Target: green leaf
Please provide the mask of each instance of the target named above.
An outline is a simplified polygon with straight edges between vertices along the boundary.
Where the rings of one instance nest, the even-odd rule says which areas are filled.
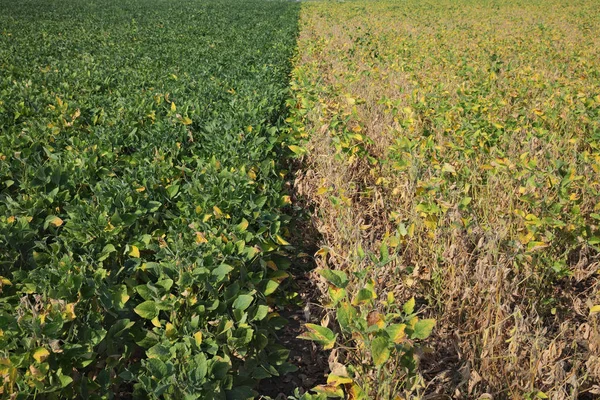
[[[196,381],[197,382],[201,382],[205,377],[208,371],[208,365],[206,357],[203,352],[194,357],[194,364],[196,367],[194,370],[194,377]]]
[[[211,272],[213,276],[217,277],[218,282],[219,281],[223,280],[226,275],[234,269],[233,267],[227,264],[221,264],[220,266],[216,268]]]
[[[154,358],[165,359],[169,358],[171,354],[169,348],[166,347],[161,344],[157,344],[146,351],[146,354],[148,358]]]
[[[342,302],[338,308],[336,314],[338,322],[343,331],[351,331],[351,325],[352,321],[358,317],[358,313],[356,309],[352,305],[347,302]]]
[[[389,260],[389,252],[387,244],[384,242],[383,242],[380,247],[380,258],[381,260],[384,264],[388,262]]]
[[[262,320],[267,316],[269,309],[269,307],[265,305],[259,305],[257,309],[253,318],[254,321],[258,321]]]
[[[417,339],[424,339],[428,337],[431,333],[436,323],[435,319],[425,319],[417,321],[413,329],[412,338]]]
[[[157,317],[159,313],[157,305],[154,301],[145,301],[137,306],[134,310],[137,314],[146,319],[151,320]]]
[[[257,397],[258,393],[254,391],[251,387],[245,386],[239,386],[227,391],[226,392],[226,400],[251,400]]]
[[[371,343],[371,352],[373,360],[376,366],[380,366],[386,362],[389,358],[390,354],[389,343],[387,338],[379,336],[373,339]]]
[[[127,285],[118,285],[113,289],[112,294],[112,298],[113,304],[117,310],[122,310],[125,304],[129,300],[130,296],[128,294]]]
[[[71,384],[73,382],[73,378],[69,376],[60,374],[62,375],[59,375],[59,379],[61,383],[61,388],[64,388]]]
[[[103,261],[109,257],[111,253],[116,252],[116,248],[111,244],[107,244],[103,249],[99,256],[98,255],[98,260],[99,262]]]
[[[148,370],[149,370],[153,377],[159,380],[167,376],[168,370],[166,364],[157,358],[147,359],[146,364]]]
[[[269,296],[279,287],[280,283],[274,280],[269,280],[266,282],[266,286],[264,292],[263,292],[265,296]]]
[[[327,269],[321,269],[317,272],[330,283],[339,288],[345,288],[348,283],[348,278],[346,274],[342,271],[333,270]]]
[[[173,199],[179,191],[180,186],[178,185],[171,185],[166,188],[166,190],[168,195],[170,199]]]
[[[252,295],[239,295],[236,299],[233,304],[233,308],[239,310],[243,311],[247,309],[250,305],[254,299]]]

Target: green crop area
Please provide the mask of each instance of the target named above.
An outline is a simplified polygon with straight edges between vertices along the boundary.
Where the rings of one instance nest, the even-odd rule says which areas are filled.
[[[358,0],[330,1],[246,0],[0,0],[0,399],[216,399],[365,400],[518,399],[589,400],[600,398],[600,8],[599,0]]]
[[[281,125],[297,26],[298,5],[276,1],[38,1],[12,2],[0,1],[0,291],[0,398],[106,398],[113,397],[166,398],[251,398],[257,380],[285,372],[287,352],[273,344],[273,331],[282,322],[268,306],[278,294],[278,285],[286,276],[286,261],[279,254],[287,219],[280,211],[286,205],[280,160],[286,135]]]

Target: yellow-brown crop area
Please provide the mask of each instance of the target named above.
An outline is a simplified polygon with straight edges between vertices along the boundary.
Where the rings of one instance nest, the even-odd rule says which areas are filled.
[[[370,329],[359,332],[341,331],[330,363],[351,368],[344,371],[371,399],[439,393],[455,398],[573,398],[600,395],[599,265],[600,225],[600,1],[494,1],[472,0],[427,2],[410,0],[390,2],[303,3],[298,56],[293,76],[295,107],[293,122],[299,135],[307,138],[304,172],[298,176],[297,187],[315,206],[315,222],[322,236],[321,268],[345,272],[350,279],[346,290],[351,298],[368,286],[377,294],[373,301],[353,301],[357,319],[366,318],[368,326],[386,324],[395,317],[391,299],[404,300],[415,297],[419,316],[437,320],[431,338],[417,342],[418,376],[411,376],[399,356],[376,362]],[[333,321],[341,309],[335,286],[322,291]]]

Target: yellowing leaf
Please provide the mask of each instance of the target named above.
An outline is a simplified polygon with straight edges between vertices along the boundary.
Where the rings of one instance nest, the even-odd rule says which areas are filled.
[[[348,400],[367,400],[368,398],[363,390],[356,384],[352,384],[350,388],[346,387],[348,398]]]
[[[456,174],[456,169],[451,164],[447,163],[445,163],[442,168],[443,173],[444,172],[447,172],[453,174],[453,175]]]
[[[391,324],[386,330],[391,339],[394,343],[399,344],[403,342],[406,336],[405,330],[406,326],[405,324]]]
[[[170,108],[172,112],[175,112],[176,110],[176,106],[174,102],[171,102],[171,104]]]
[[[600,305],[595,305],[590,308],[590,313],[591,315],[595,314],[600,313]]]
[[[298,155],[301,155],[305,153],[306,151],[305,149],[300,147],[296,145],[289,145],[288,148],[293,152]]]
[[[352,383],[353,381],[351,378],[347,377],[330,374],[327,379],[327,384],[335,387],[339,386],[343,384]]]
[[[177,331],[174,326],[174,325],[169,322],[167,322],[165,328],[165,333],[168,339],[174,339],[177,335]]]
[[[415,304],[416,304],[415,299],[413,296],[411,299],[406,302],[403,306],[403,310],[405,314],[411,314],[414,312]]]
[[[63,220],[60,218],[56,216],[49,216],[46,220],[48,223],[54,225],[55,227],[59,227],[63,224]]]
[[[304,325],[307,329],[306,332],[298,336],[298,338],[306,340],[310,340],[315,341],[321,344],[325,350],[331,349],[335,344],[337,335],[333,333],[329,328],[309,323]]]
[[[45,361],[50,354],[49,351],[44,348],[40,347],[34,351],[32,355],[35,360],[39,363],[41,363]]]
[[[181,120],[182,124],[184,125],[188,125],[192,124],[192,120],[188,117],[183,117]]]
[[[371,343],[371,354],[374,362],[377,367],[383,364],[388,360],[390,355],[390,351],[388,347],[388,342],[387,338],[383,337],[376,337]]]
[[[344,394],[343,390],[332,385],[321,385],[314,387],[312,390],[319,394],[326,395],[328,399],[329,398],[343,398]]]
[[[236,227],[238,231],[243,232],[248,228],[249,224],[249,222],[244,218]]]

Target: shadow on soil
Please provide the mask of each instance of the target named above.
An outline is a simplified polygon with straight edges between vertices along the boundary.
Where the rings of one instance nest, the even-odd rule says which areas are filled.
[[[296,338],[305,331],[304,324],[309,323],[319,324],[324,314],[319,304],[320,293],[312,276],[316,266],[313,256],[318,249],[320,235],[314,225],[309,207],[302,199],[297,197],[292,182],[288,182],[289,191],[294,207],[289,213],[291,220],[289,229],[296,252],[291,255],[292,263],[290,269],[291,279],[287,279],[289,285],[283,290],[299,294],[290,305],[283,306],[278,309],[279,314],[288,320],[288,324],[278,334],[279,343],[290,351],[289,361],[299,368],[296,372],[262,381],[257,389],[262,399],[269,398],[280,400],[292,395],[297,388],[302,394],[317,385],[326,383],[326,374],[328,370],[328,354],[310,341]],[[294,165],[290,170],[298,171],[302,166]]]

